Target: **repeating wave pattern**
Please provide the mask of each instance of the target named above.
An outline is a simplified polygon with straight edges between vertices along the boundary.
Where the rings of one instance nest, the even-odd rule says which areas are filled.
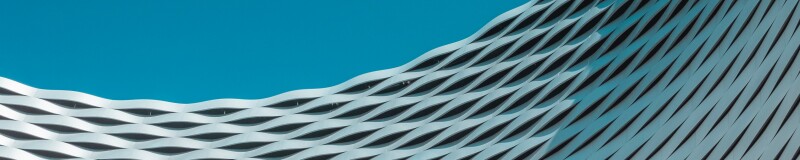
[[[341,84],[327,88],[294,91],[259,100],[221,99],[191,104],[181,104],[152,100],[110,100],[78,92],[37,89],[0,77],[0,156],[11,159],[280,159],[524,159],[797,159],[800,147],[800,112],[797,108],[800,97],[800,48],[800,13],[797,0],[745,1],[720,1],[714,0],[674,1],[587,0],[582,1],[534,0],[497,17],[470,38],[437,48],[400,67],[363,74]]]

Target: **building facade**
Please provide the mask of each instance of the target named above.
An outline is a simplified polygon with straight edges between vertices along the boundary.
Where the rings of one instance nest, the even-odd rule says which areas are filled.
[[[800,112],[797,108],[800,97],[800,28],[798,1],[788,0],[760,1],[652,1],[592,0],[578,1],[534,0],[500,15],[470,37],[432,50],[404,65],[395,68],[367,73],[332,87],[293,91],[259,100],[220,99],[191,104],[180,104],[154,100],[111,100],[78,92],[37,89],[9,79],[0,79],[0,159],[262,159],[569,159],[797,159],[800,146]]]

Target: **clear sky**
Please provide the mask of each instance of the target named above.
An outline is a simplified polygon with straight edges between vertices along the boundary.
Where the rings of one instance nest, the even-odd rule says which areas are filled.
[[[364,73],[399,66],[436,47],[466,38],[496,16],[526,2],[527,0],[215,0],[84,0],[66,1],[21,0],[17,1],[0,1],[0,75],[34,87],[45,89],[73,90],[111,99],[154,99],[183,103],[189,103],[221,98],[236,98],[251,99],[264,98],[291,90],[332,86]]]

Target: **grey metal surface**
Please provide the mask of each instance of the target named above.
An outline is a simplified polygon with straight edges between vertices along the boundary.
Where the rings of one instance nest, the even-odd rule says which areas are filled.
[[[16,159],[55,159],[62,158],[95,159],[127,158],[140,159],[192,159],[209,158],[232,159],[262,158],[308,159],[406,158],[415,159],[496,159],[796,159],[800,147],[798,99],[800,95],[800,61],[797,56],[800,45],[798,1],[625,1],[621,0],[587,1],[541,1],[535,0],[500,15],[470,37],[432,50],[403,66],[364,74],[330,88],[298,90],[259,100],[221,99],[191,104],[180,104],[154,100],[111,100],[78,92],[37,89],[6,78],[0,79],[0,157]]]

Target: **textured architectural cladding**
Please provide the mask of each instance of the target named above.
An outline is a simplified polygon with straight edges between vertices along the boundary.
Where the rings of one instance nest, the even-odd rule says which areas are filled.
[[[797,108],[800,96],[800,61],[798,57],[800,42],[800,13],[797,0],[739,1],[701,0],[689,1],[633,1],[629,0],[541,1],[534,0],[501,15],[467,39],[437,48],[400,67],[363,74],[339,85],[327,88],[294,91],[259,100],[222,99],[192,104],[180,104],[151,100],[109,100],[78,92],[35,89],[7,79],[0,80],[0,157],[15,159],[85,158],[92,159],[132,158],[137,159],[200,159],[284,158],[291,159],[398,159],[461,159],[607,159],[797,159],[800,147],[800,112]]]

